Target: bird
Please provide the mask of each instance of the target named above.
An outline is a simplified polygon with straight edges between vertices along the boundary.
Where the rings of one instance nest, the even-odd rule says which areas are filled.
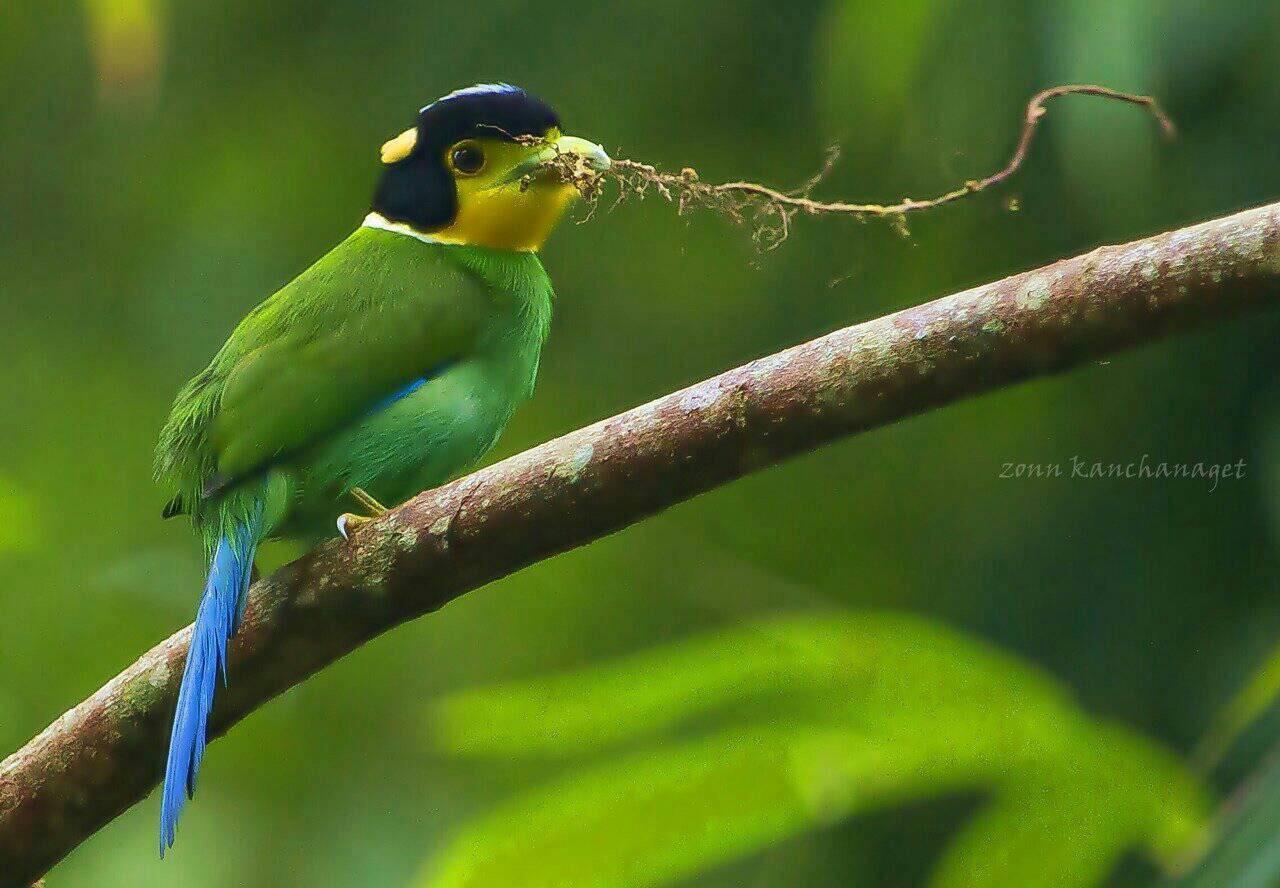
[[[475,463],[494,445],[517,407],[531,396],[551,318],[553,289],[538,252],[579,193],[547,164],[559,154],[600,173],[612,163],[600,144],[562,133],[560,118],[549,105],[521,87],[487,82],[453,91],[420,109],[412,126],[381,146],[379,172],[368,213],[353,233],[246,315],[208,365],[179,391],[157,441],[154,473],[170,497],[164,516],[187,515],[203,545],[208,565],[173,717],[161,799],[160,856],[173,846],[180,813],[195,791],[219,672],[227,682],[227,646],[243,615],[257,547],[266,538],[317,540],[338,531],[344,538],[386,511],[383,501],[397,502],[444,482]]]

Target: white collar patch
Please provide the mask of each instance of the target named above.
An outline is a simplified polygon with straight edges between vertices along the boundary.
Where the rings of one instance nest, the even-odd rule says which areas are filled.
[[[433,244],[446,244],[450,242],[416,230],[406,224],[392,221],[376,212],[370,212],[363,221],[361,227],[365,227],[383,230],[411,237],[424,243]]]

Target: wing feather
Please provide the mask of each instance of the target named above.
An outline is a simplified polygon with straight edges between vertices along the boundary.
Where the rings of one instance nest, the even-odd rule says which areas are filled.
[[[304,449],[367,414],[374,407],[423,376],[470,353],[494,305],[485,286],[448,257],[447,249],[414,244],[410,253],[379,231],[367,236],[363,228],[244,318],[211,365],[180,393],[162,436],[157,458],[158,474],[173,481],[180,497],[207,496]]]

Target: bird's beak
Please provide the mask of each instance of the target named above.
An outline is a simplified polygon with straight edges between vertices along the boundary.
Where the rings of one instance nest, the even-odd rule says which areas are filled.
[[[552,147],[557,154],[576,154],[584,158],[587,166],[597,172],[606,172],[611,166],[611,159],[601,145],[584,139],[572,136],[561,136],[552,143]]]
[[[588,140],[572,136],[559,136],[512,169],[500,184],[508,184],[545,171],[543,165],[560,155],[571,154],[582,157],[588,168],[597,172],[607,171],[611,165],[611,160],[601,145]]]

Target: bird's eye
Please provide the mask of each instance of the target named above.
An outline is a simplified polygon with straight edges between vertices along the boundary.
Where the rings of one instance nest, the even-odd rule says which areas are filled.
[[[450,162],[454,170],[463,175],[474,175],[481,171],[485,163],[485,156],[483,150],[476,144],[469,142],[463,142],[453,147],[450,153]]]

